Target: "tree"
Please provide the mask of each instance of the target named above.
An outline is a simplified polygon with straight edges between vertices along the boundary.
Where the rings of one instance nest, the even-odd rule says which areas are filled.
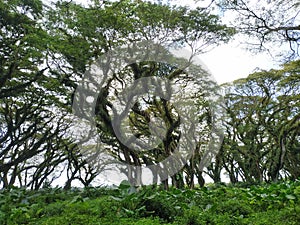
[[[234,30],[221,24],[218,17],[210,14],[201,9],[191,10],[185,7],[178,7],[154,3],[133,1],[109,2],[93,1],[91,5],[86,7],[70,2],[59,1],[50,6],[44,6],[40,0],[31,1],[17,0],[15,1],[0,1],[1,16],[0,20],[2,27],[0,32],[1,39],[0,60],[1,64],[0,91],[0,118],[1,122],[0,171],[2,186],[9,187],[16,185],[26,186],[35,189],[41,188],[44,182],[51,182],[60,175],[66,167],[68,179],[64,187],[70,188],[72,181],[76,179],[81,181],[85,186],[90,185],[99,172],[86,163],[87,157],[83,156],[77,144],[82,144],[75,141],[67,131],[74,129],[70,124],[71,120],[76,121],[71,114],[72,99],[81,79],[96,59],[118,46],[128,43],[132,46],[137,42],[144,40],[152,40],[166,48],[170,46],[179,47],[187,45],[191,47],[193,54],[203,52],[207,46],[216,45],[221,42],[226,41],[234,34]],[[109,103],[108,96],[104,93],[97,106],[97,124],[100,137],[111,147],[118,159],[117,151],[122,151],[125,156],[129,151],[137,164],[142,156],[132,153],[116,140],[106,116]],[[148,73],[152,76],[168,71],[170,66],[153,65],[147,61],[146,65],[138,64],[132,64],[128,69],[129,74],[135,74],[137,78],[145,76],[141,73]],[[150,131],[139,123],[147,121],[145,112],[137,105],[136,110],[130,117],[131,125],[137,129],[138,135],[146,135]],[[176,130],[179,119],[172,114],[164,117],[170,131],[169,140],[164,146],[170,146],[168,155],[173,147]],[[153,98],[148,113],[157,113],[173,111],[172,106],[160,99]],[[148,158],[153,162],[157,161],[155,154],[151,153]],[[178,69],[174,76],[181,76],[185,75]],[[149,66],[153,73],[145,71],[144,66]],[[130,162],[132,158],[127,158],[125,162]]]
[[[118,99],[123,90],[119,87],[127,87],[133,84],[137,79],[148,77],[163,77],[173,82],[182,82],[183,86],[193,81],[193,76],[202,71],[201,67],[194,68],[194,72],[184,72],[182,68],[176,68],[176,60],[173,56],[174,65],[157,62],[149,60],[145,53],[149,53],[160,56],[157,51],[163,51],[167,59],[172,57],[167,47],[174,46],[189,46],[192,50],[192,57],[204,51],[207,46],[215,45],[222,41],[227,41],[234,31],[220,24],[217,16],[211,15],[201,9],[191,10],[185,7],[174,7],[146,2],[129,2],[123,1],[119,3],[107,4],[105,11],[99,11],[98,16],[103,17],[108,13],[111,20],[122,24],[121,28],[116,26],[118,30],[110,30],[109,35],[114,34],[114,38],[121,36],[120,42],[114,41],[116,45],[126,43],[126,47],[120,50],[117,55],[111,55],[110,51],[106,58],[100,58],[96,65],[105,78],[102,84],[97,83],[96,74],[89,77],[83,84],[84,94],[76,100],[85,99],[95,92],[99,91],[98,99],[95,99],[96,124],[101,140],[116,159],[129,165],[139,166],[144,165],[152,165],[171,155],[176,147],[180,134],[178,128],[180,124],[180,118],[170,103],[162,98],[156,98],[152,96],[148,96],[135,103],[128,119],[132,130],[137,138],[144,139],[152,132],[148,125],[150,116],[160,117],[166,125],[167,137],[159,147],[146,153],[137,152],[123,143],[119,138],[117,132],[113,127],[114,112],[112,107],[114,99]],[[147,40],[153,41],[159,48],[147,49],[134,56],[140,63],[134,62],[127,64],[122,61],[123,54],[136,54],[140,49],[135,46]],[[127,171],[128,179],[133,183],[140,184],[141,176],[138,171]],[[200,105],[206,88],[211,90],[213,85],[206,85],[205,88],[198,85],[196,88],[195,99],[198,95]],[[173,184],[180,187],[185,183],[181,172],[172,177]],[[86,115],[81,106],[76,108],[81,115]],[[162,178],[163,174],[156,174],[153,179],[157,182],[158,178]],[[121,16],[125,6],[127,17]],[[203,75],[203,85],[209,83]],[[125,65],[119,72],[118,64]],[[102,20],[98,27],[104,26]],[[108,65],[110,61],[114,61],[113,65]],[[107,46],[114,50],[114,46]],[[125,31],[127,36],[122,36]],[[199,113],[203,113],[203,108]],[[101,88],[97,89],[100,84]],[[88,89],[93,86],[92,90]]]
[[[295,0],[287,1],[278,0],[272,1],[267,0],[261,1],[235,0],[222,0],[220,1],[216,1],[217,5],[226,13],[235,15],[234,23],[237,30],[241,33],[251,37],[251,41],[247,41],[250,50],[267,50],[271,53],[276,52],[276,48],[282,47],[283,45],[290,49],[290,52],[286,52],[287,60],[299,57],[300,29],[298,18],[299,12],[299,2]]]
[[[41,1],[27,1],[20,0],[16,1],[0,1],[1,19],[1,31],[0,35],[1,39],[0,58],[1,65],[0,90],[0,116],[1,120],[0,135],[0,179],[2,187],[7,188],[17,185],[38,189],[48,180],[50,182],[61,174],[62,164],[67,160],[65,149],[69,143],[65,132],[69,127],[69,123],[66,116],[67,112],[64,106],[67,92],[61,84],[56,73],[49,73],[49,64],[46,64],[49,54],[49,47],[54,39],[47,32],[40,21],[43,17],[44,13],[43,5]]]
[[[38,68],[37,65],[41,63],[43,57],[42,52],[45,48],[45,44],[42,40],[46,38],[46,34],[45,32],[34,19],[40,19],[42,11],[42,3],[39,1],[34,1],[30,2],[21,0],[8,3],[5,1],[1,1],[0,5],[1,15],[0,23],[2,28],[0,33],[1,37],[1,47],[0,45],[1,53],[0,60],[1,64],[0,73],[1,71],[0,86],[1,90],[0,94],[0,98],[16,95],[44,75],[45,67]],[[36,43],[33,48],[32,43]]]
[[[284,69],[257,72],[244,79],[237,80],[231,85],[229,85],[228,93],[226,97],[226,106],[229,117],[226,121],[227,125],[227,134],[224,141],[223,148],[226,153],[224,156],[224,166],[229,175],[232,182],[237,182],[241,177],[243,181],[251,182],[274,181],[288,177],[294,177],[298,170],[286,162],[290,160],[296,162],[288,157],[298,157],[295,148],[299,144],[296,136],[298,133],[299,125],[297,121],[299,120],[299,107],[298,103],[299,89],[294,87],[298,84],[297,78],[299,77],[297,67],[298,61],[284,65]]]

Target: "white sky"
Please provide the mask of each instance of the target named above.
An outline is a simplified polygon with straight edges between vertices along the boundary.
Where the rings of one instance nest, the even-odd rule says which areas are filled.
[[[253,54],[245,50],[239,45],[238,41],[234,41],[234,42],[216,47],[216,48],[209,52],[199,56],[199,57],[207,67],[212,75],[216,80],[219,84],[227,82],[230,82],[243,77],[246,77],[258,69],[268,70],[272,68],[276,68],[277,64],[274,61],[271,56],[266,53],[261,53]]]

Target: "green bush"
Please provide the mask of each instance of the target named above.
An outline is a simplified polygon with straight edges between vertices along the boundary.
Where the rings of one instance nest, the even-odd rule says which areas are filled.
[[[74,225],[83,224],[129,224],[143,224],[196,225],[204,224],[217,225],[270,224],[284,224],[293,225],[300,224],[300,182],[297,180],[293,182],[285,182],[273,184],[266,184],[241,187],[241,186],[212,185],[194,190],[182,189],[172,189],[166,191],[151,187],[144,187],[138,190],[130,186],[129,182],[123,182],[118,189],[92,188],[64,190],[60,188],[47,188],[37,191],[32,191],[14,188],[0,191],[0,224],[7,225],[32,224],[70,224]]]

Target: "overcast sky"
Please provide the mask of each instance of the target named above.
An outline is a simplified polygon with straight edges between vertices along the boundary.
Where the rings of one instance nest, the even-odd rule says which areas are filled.
[[[246,77],[250,74],[260,69],[268,70],[272,68],[277,68],[278,66],[274,61],[271,56],[266,53],[259,53],[253,54],[245,50],[239,45],[239,41],[234,41],[234,42],[227,44],[222,45],[205,54],[199,56],[200,58],[210,71],[211,73],[219,84],[227,82],[230,82],[239,78]]]

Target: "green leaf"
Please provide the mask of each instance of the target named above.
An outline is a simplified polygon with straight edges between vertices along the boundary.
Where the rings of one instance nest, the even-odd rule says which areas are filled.
[[[286,198],[290,200],[295,200],[297,198],[293,195],[286,195]]]
[[[131,183],[130,185],[129,181],[125,180],[123,180],[120,184],[118,188],[121,190],[128,189],[131,187]]]
[[[109,196],[114,200],[119,202],[123,201],[123,198],[116,197],[114,196]]]

